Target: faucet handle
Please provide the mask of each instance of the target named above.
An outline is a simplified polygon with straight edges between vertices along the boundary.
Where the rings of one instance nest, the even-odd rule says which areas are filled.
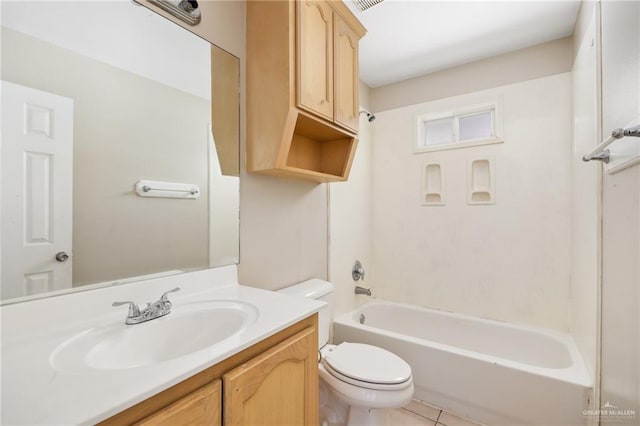
[[[113,302],[112,306],[116,307],[117,306],[126,305],[124,304],[129,304],[129,308],[128,317],[135,317],[140,315],[140,310],[138,306],[135,302],[128,301],[124,301],[120,302],[116,301],[117,302]]]
[[[173,289],[165,292],[166,293],[163,293],[160,299],[160,301],[164,301],[162,302],[168,301],[168,294],[174,292],[176,292],[180,290],[180,287],[177,287]]]
[[[357,281],[361,279],[364,281],[364,278],[365,272],[360,261],[356,260],[352,269],[352,277],[354,281]]]

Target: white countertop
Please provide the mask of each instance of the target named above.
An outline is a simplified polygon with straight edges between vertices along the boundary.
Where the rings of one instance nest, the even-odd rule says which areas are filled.
[[[235,265],[185,274],[120,286],[110,287],[0,307],[2,323],[0,421],[1,425],[48,425],[95,424],[172,386],[318,311],[325,303],[238,285]],[[183,303],[224,300],[244,302],[254,306],[258,312],[258,319],[234,335],[208,348],[171,360],[151,365],[123,370],[96,370],[85,373],[70,373],[57,370],[50,362],[50,357],[55,348],[79,332],[116,321],[124,321],[127,311],[126,307],[114,308],[110,304],[116,300],[132,300],[140,302],[157,299],[163,292],[179,285],[182,290],[169,296],[177,311]]]

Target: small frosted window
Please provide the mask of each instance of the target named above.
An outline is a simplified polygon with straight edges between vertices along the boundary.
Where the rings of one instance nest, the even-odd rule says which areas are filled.
[[[486,111],[478,113],[459,117],[459,141],[488,138],[493,137],[493,111]]]
[[[425,138],[424,142],[426,146],[436,145],[454,142],[453,123],[453,117],[450,118],[447,118],[438,120],[426,121],[424,122]]]
[[[461,148],[465,147],[498,143],[502,143],[501,132],[502,127],[496,104],[479,107],[470,107],[464,110],[427,114],[417,117],[418,125],[415,149],[415,153]]]

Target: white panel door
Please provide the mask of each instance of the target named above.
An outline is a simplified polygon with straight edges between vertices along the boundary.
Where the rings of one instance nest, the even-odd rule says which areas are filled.
[[[0,298],[5,299],[72,287],[72,170],[73,148],[73,100],[12,83],[1,81],[0,91],[2,111],[1,168],[1,248],[0,265],[1,275]]]

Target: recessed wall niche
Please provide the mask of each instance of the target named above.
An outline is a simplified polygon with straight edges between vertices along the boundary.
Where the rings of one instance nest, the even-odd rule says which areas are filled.
[[[468,163],[468,197],[467,204],[472,205],[480,205],[495,204],[495,160],[492,158],[486,158],[482,159],[470,160]]]
[[[425,164],[423,168],[421,200],[423,206],[445,206],[445,196],[444,163],[438,163],[434,162]]]

